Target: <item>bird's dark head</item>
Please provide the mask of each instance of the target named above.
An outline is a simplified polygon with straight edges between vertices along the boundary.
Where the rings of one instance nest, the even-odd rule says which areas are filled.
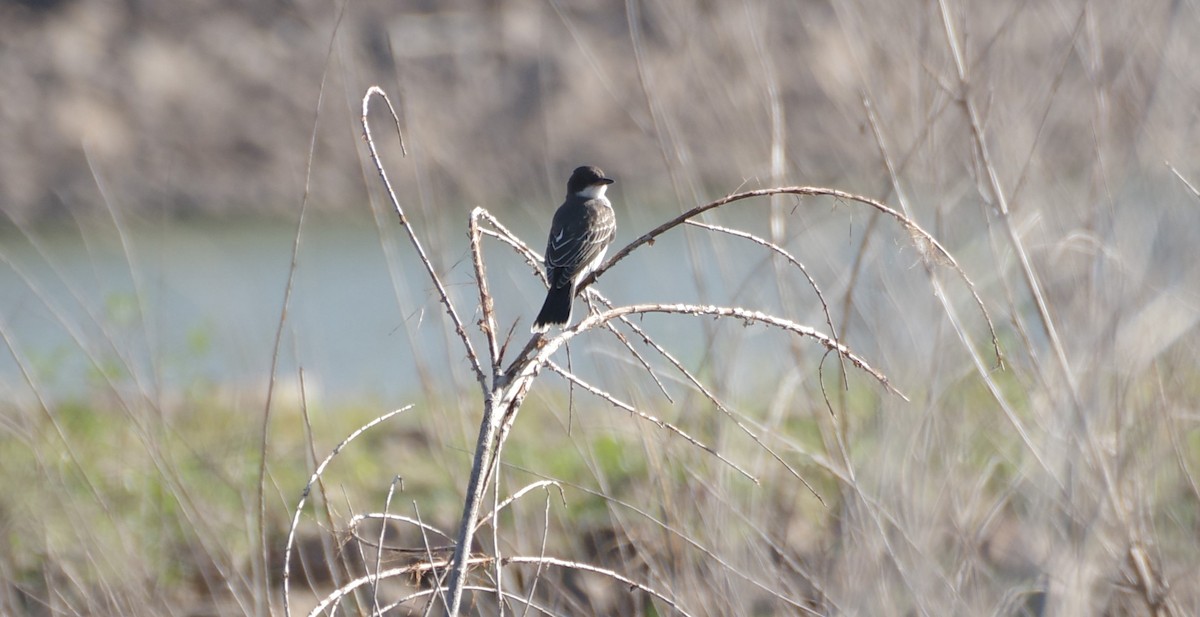
[[[603,172],[596,166],[582,166],[575,169],[568,182],[567,189],[568,196],[579,194],[589,198],[603,197],[607,185],[614,183],[613,179],[605,177]]]

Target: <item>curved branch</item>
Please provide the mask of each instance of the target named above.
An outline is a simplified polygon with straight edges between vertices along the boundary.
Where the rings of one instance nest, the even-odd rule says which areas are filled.
[[[782,194],[789,194],[801,196],[826,196],[869,206],[895,219],[911,234],[922,256],[932,262],[947,265],[955,271],[967,286],[988,325],[993,347],[998,364],[1002,357],[995,328],[990,315],[970,278],[945,247],[932,235],[902,213],[874,199],[834,189],[806,186],[792,186],[754,190],[731,194],[689,210],[666,222],[629,243],[581,281],[578,287],[583,290],[610,268],[641,246],[653,242],[657,237],[705,212],[734,202],[756,197],[763,197]]]
[[[290,561],[295,542],[296,533],[304,507],[313,486],[321,476],[326,468],[339,453],[352,441],[373,427],[396,415],[412,409],[414,405],[410,404],[373,419],[353,432],[334,448],[327,457],[318,464],[305,487],[294,512],[287,539],[285,550],[282,576],[283,582],[283,600],[285,615],[290,616]]]
[[[504,564],[514,564],[547,565],[593,573],[604,576],[621,583],[631,590],[636,589],[652,595],[683,615],[691,615],[674,600],[665,593],[622,575],[614,571],[589,564],[547,556],[514,556],[502,558]],[[310,612],[309,617],[321,614],[359,587],[390,578],[418,574],[446,567],[448,562],[440,560],[436,562],[424,562],[388,569],[360,577],[335,590],[318,602]],[[469,565],[489,565],[494,559],[490,557],[473,557],[468,560]],[[438,590],[421,590],[424,591],[447,591],[445,587]]]
[[[401,206],[379,156],[367,117],[371,97],[375,94],[384,100],[395,124],[398,137],[403,150],[403,139],[397,114],[385,92],[379,86],[370,86],[362,99],[361,118],[364,138],[368,146],[370,156],[385,187],[389,200],[418,255],[439,294],[440,300],[445,307],[463,344],[485,399],[489,396],[487,380],[476,352],[440,278],[434,268]]]
[[[723,455],[713,447],[700,441],[673,424],[657,417],[639,410],[630,404],[620,400],[596,386],[585,381],[573,373],[564,369],[553,361],[548,361],[549,368],[570,382],[575,384],[592,394],[607,401],[614,406],[677,435],[689,443],[714,457],[757,485],[761,484],[758,478]]]
[[[697,227],[746,239],[760,245],[781,256],[794,266],[798,268],[814,291],[820,303],[832,336],[833,340],[840,342],[839,336],[823,294],[817,283],[804,265],[789,252],[777,244],[765,239],[744,231],[727,227],[688,220],[687,223]],[[844,358],[840,357],[842,373],[846,372]]]
[[[551,355],[571,338],[624,316],[651,313],[678,314],[698,316],[702,315],[740,319],[748,323],[759,323],[815,339],[828,349],[837,352],[859,369],[871,375],[890,392],[908,402],[908,397],[891,385],[888,378],[855,354],[845,346],[813,328],[768,314],[735,307],[683,304],[642,304],[624,306],[588,316],[574,326],[547,340],[514,377],[514,381],[532,378],[548,361]]]

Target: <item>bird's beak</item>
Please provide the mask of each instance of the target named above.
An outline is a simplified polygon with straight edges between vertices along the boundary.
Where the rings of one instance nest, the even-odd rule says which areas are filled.
[[[615,180],[610,178],[605,177],[601,177],[597,182],[599,184],[607,185],[612,184],[616,181]]]

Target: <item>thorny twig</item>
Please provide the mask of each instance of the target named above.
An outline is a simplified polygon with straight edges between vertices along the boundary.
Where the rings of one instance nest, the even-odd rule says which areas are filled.
[[[735,416],[696,377],[630,318],[651,313],[732,319],[785,331],[794,335],[812,338],[839,357],[875,378],[887,391],[908,400],[877,370],[840,343],[826,304],[821,298],[831,335],[777,316],[738,307],[685,304],[645,304],[615,306],[589,287],[596,278],[641,246],[673,228],[685,223],[750,239],[769,248],[798,266],[820,296],[819,288],[798,260],[776,245],[737,230],[691,221],[704,212],[745,199],[778,195],[827,196],[844,201],[865,204],[899,221],[931,263],[949,264],[966,283],[987,322],[998,357],[999,347],[991,320],[970,279],[940,243],[908,217],[878,201],[836,190],[813,187],[786,187],[746,191],[727,196],[689,210],[634,240],[579,283],[579,292],[606,305],[554,336],[534,335],[506,366],[502,357],[509,343],[499,344],[494,303],[488,287],[481,238],[489,236],[511,245],[537,272],[542,258],[483,208],[474,208],[469,219],[470,250],[479,298],[480,326],[486,340],[492,379],[488,379],[466,328],[403,210],[378,155],[367,118],[368,104],[373,95],[384,99],[403,145],[398,116],[383,90],[373,85],[363,97],[361,121],[371,158],[385,186],[388,197],[431,280],[463,346],[483,395],[484,412],[454,554],[442,567],[449,567],[447,586],[442,591],[449,614],[458,614],[468,565],[484,562],[469,555],[475,531],[489,518],[478,517],[483,496],[493,484],[499,454],[521,406],[542,368],[549,367],[583,389],[682,437],[752,479],[751,474],[672,425],[633,408],[605,390],[591,384],[551,360],[552,355],[574,337],[597,328],[609,329],[650,375],[664,395],[671,397],[652,367],[617,327],[627,327],[664,358],[747,434],[799,478],[799,474]],[[681,611],[669,598],[613,573],[613,577],[651,593]],[[493,565],[522,562],[522,557],[493,560]],[[567,563],[544,558],[540,565]],[[344,595],[354,586],[354,582],[338,591]],[[325,602],[338,602],[333,594]],[[498,502],[492,513],[504,506]]]
[[[360,120],[363,128],[363,135],[370,152],[370,156],[385,187],[389,200],[428,274],[438,292],[440,301],[444,306],[454,325],[456,332],[463,344],[468,358],[484,396],[488,396],[487,380],[479,360],[461,319],[458,315],[441,280],[428,257],[411,223],[405,214],[379,156],[367,117],[371,96],[376,95],[383,99],[391,115],[402,147],[403,139],[398,116],[385,92],[377,86],[370,86],[363,98]]]

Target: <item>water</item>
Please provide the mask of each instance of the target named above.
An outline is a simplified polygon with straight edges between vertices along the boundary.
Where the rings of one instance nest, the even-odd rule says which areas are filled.
[[[9,229],[0,239],[0,321],[15,354],[0,353],[0,388],[8,400],[28,399],[33,393],[25,375],[44,398],[81,397],[95,387],[131,389],[167,396],[196,387],[264,393],[287,284],[295,226],[289,221],[135,224],[127,227],[124,246],[114,226],[100,222],[80,230],[61,228],[24,233]],[[434,289],[407,240],[391,218],[382,233],[368,220],[313,216],[302,233],[290,305],[282,333],[277,376],[294,384],[302,367],[308,397],[316,399],[393,399],[470,378],[464,352],[449,328]],[[517,322],[511,345],[518,349],[527,341],[529,323],[545,292],[521,258],[493,241],[487,245],[490,283],[503,331]],[[622,273],[609,273],[601,287],[616,300],[695,300],[698,294],[689,277],[677,275],[681,266],[654,270],[636,253]],[[480,354],[485,351],[476,326],[476,293],[465,233],[425,240]],[[683,255],[682,236],[662,240],[646,253]],[[541,230],[520,231],[535,246],[542,243]],[[695,352],[697,345],[684,345],[683,353]]]
[[[8,401],[32,401],[34,393],[51,400],[109,392],[140,392],[163,399],[210,391],[261,400],[266,391],[289,272],[296,223],[287,220],[128,222],[124,243],[109,219],[98,219],[74,227],[0,232],[0,324],[8,344],[0,344],[0,397]],[[294,395],[301,368],[310,402],[382,401],[397,405],[448,391],[477,392],[461,346],[414,251],[394,218],[384,216],[382,231],[367,219],[319,213],[305,223],[275,374],[286,386],[278,392]],[[865,207],[826,207],[827,202],[809,201],[801,209],[788,202],[789,250],[803,261],[823,289],[846,342],[864,358],[905,385],[905,372],[921,375],[950,331],[909,237],[890,220],[881,225],[855,284],[850,326],[843,329],[842,299],[868,218]],[[785,266],[785,293],[779,294],[767,250],[744,240],[689,228],[673,230],[634,253],[600,280],[599,288],[618,304],[649,302],[713,303],[765,310],[828,333],[820,305],[797,270]],[[717,343],[710,343],[714,321],[647,315],[639,321],[688,366],[742,390],[774,390],[785,373],[812,377],[812,367],[797,367],[782,333],[723,321]],[[1190,204],[1177,204],[1148,219],[1138,209],[1118,208],[1111,245],[1129,270],[1156,272],[1159,287],[1195,271],[1186,260],[1156,259],[1147,251],[1169,255],[1194,254],[1188,225],[1166,225],[1167,213],[1194,214]],[[528,338],[528,326],[545,293],[525,262],[507,247],[486,240],[489,280],[503,334],[516,323],[510,346],[519,350]],[[484,352],[463,212],[424,230],[424,241],[481,356]],[[623,390],[631,378],[652,390],[622,347],[609,334],[593,333],[573,344],[572,364],[580,374]],[[951,226],[956,235],[945,241],[988,298],[998,327],[1006,327],[1003,294],[987,276],[996,269],[983,232]],[[989,338],[963,286],[945,269],[941,275],[979,349],[985,349]],[[721,211],[722,223],[766,235],[765,199]],[[670,214],[625,208],[614,251]],[[537,249],[544,243],[544,222],[518,213],[505,222]],[[813,360],[824,350],[806,341]],[[1062,268],[1042,271],[1049,282]],[[663,360],[640,347],[657,365]]]

